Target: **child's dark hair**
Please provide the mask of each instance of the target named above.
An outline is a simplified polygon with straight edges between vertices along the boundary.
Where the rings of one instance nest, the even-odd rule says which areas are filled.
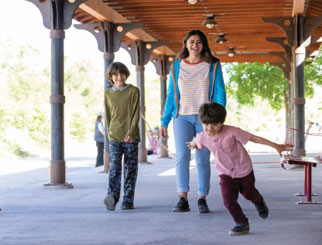
[[[108,80],[109,80],[114,84],[113,80],[112,79],[112,75],[114,75],[118,73],[123,74],[128,78],[130,74],[129,70],[128,69],[123,63],[119,62],[114,62],[110,64],[107,70],[107,74],[106,75]]]
[[[214,102],[209,102],[211,103],[206,103],[202,105],[199,109],[199,117],[202,123],[206,124],[211,123],[215,124],[218,123],[224,123],[226,116],[226,111],[225,107],[219,104]]]

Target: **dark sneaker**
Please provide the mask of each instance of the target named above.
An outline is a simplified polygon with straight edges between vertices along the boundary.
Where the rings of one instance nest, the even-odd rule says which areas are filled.
[[[109,195],[107,195],[104,200],[104,204],[105,204],[107,210],[112,211],[116,210],[115,209],[116,202],[113,196]]]
[[[123,201],[121,208],[123,210],[135,209],[134,208],[133,203],[127,201]]]
[[[268,217],[269,211],[269,210],[265,202],[264,203],[264,200],[262,204],[259,204],[255,205],[256,208],[260,217],[264,219],[266,219]]]
[[[200,214],[201,213],[209,213],[209,209],[207,203],[206,204],[206,199],[202,198],[201,197],[198,201],[198,206]]]
[[[250,226],[248,225],[250,224],[243,223],[239,223],[241,224],[237,224],[234,228],[233,226],[233,229],[229,231],[229,235],[241,235],[249,233]]]
[[[190,210],[188,202],[184,197],[180,197],[179,201],[175,207],[174,206],[173,212],[189,212]]]

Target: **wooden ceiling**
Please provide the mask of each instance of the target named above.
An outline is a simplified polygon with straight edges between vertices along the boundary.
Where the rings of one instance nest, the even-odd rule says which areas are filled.
[[[168,41],[167,48],[159,49],[159,53],[176,54],[180,49],[182,45],[182,40],[186,33],[193,29],[198,29],[202,31],[207,35],[210,47],[217,57],[223,62],[277,62],[282,61],[282,58],[271,53],[285,52],[284,48],[275,42],[270,42],[265,38],[272,37],[286,37],[282,29],[273,24],[263,22],[262,17],[292,17],[293,12],[299,9],[303,12],[305,17],[317,17],[322,16],[322,0],[217,0],[200,0],[195,4],[189,4],[187,0],[88,0],[77,9],[73,18],[82,23],[96,23],[102,21],[108,21],[116,23],[134,23],[139,22],[144,24],[143,30],[134,30],[125,37],[123,41],[138,39],[145,41]],[[202,24],[205,18],[210,15],[214,15],[215,20],[218,24],[210,30]],[[218,33],[224,33],[228,42],[221,44],[215,43]],[[317,50],[320,45],[319,41],[309,46],[306,50],[311,52]],[[319,38],[322,37],[322,25],[313,32],[312,36]],[[230,58],[227,53],[229,47],[233,47],[237,54]],[[292,6],[298,4],[303,6]]]

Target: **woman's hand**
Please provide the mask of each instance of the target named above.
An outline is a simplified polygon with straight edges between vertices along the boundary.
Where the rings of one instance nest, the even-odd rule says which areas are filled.
[[[167,131],[167,127],[161,127],[161,137],[167,139],[168,137]]]

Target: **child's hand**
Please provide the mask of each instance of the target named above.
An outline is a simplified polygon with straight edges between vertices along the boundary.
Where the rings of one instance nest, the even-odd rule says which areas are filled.
[[[124,138],[124,142],[131,143],[133,142],[133,138],[131,136],[127,136]]]
[[[291,148],[292,150],[292,145],[286,144],[276,144],[276,147],[275,148],[278,152],[280,156],[282,156],[282,152],[285,151],[290,151]]]
[[[193,141],[189,141],[191,142],[186,142],[187,147],[191,150],[195,149],[199,149],[198,148],[195,142]]]

